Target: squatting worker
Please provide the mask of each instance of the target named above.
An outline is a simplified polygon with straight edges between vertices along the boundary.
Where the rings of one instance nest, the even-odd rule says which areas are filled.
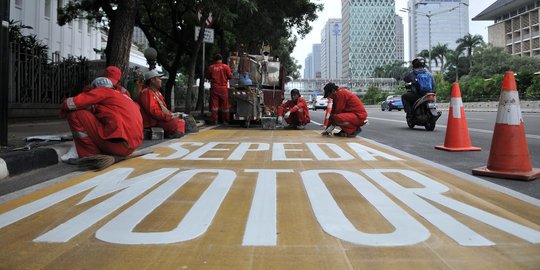
[[[327,83],[324,88],[324,98],[331,98],[333,101],[333,105],[329,120],[329,126],[337,126],[341,128],[340,132],[335,135],[345,137],[356,137],[361,132],[361,128],[366,122],[368,114],[360,98],[351,92],[344,88],[340,88],[333,83]]]
[[[122,74],[121,70],[118,67],[114,66],[107,66],[102,76],[107,78],[112,82],[113,86],[113,88],[130,97],[131,97],[131,95],[129,91],[121,85],[117,83],[120,81]]]
[[[291,129],[297,129],[301,130],[305,129],[306,124],[310,123],[310,118],[309,111],[306,100],[304,98],[300,97],[300,93],[298,89],[292,89],[290,94],[292,98],[279,106],[277,111],[278,115],[278,120],[281,124],[283,120],[283,117],[288,124],[286,128]]]
[[[129,155],[141,145],[143,140],[143,135],[142,118],[137,104],[127,96],[113,89],[113,84],[108,78],[102,77],[98,77],[91,84],[91,90],[83,92],[77,96],[68,98],[63,102],[59,117],[67,118],[70,128],[73,134],[74,141],[78,156],[81,158],[99,154],[104,154],[124,157]]]
[[[140,105],[144,128],[159,127],[163,128],[165,138],[180,138],[184,136],[185,128],[185,121],[179,117],[179,114],[171,112],[167,107],[163,96],[159,90],[161,87],[161,75],[155,70],[151,70],[144,73],[145,88],[141,91],[137,100]]]
[[[206,76],[211,82],[210,100],[211,114],[211,118],[214,124],[218,124],[218,111],[221,110],[222,115],[222,119],[224,124],[228,124],[229,118],[229,109],[228,86],[228,79],[232,78],[232,73],[230,67],[227,65],[222,63],[222,57],[220,54],[216,54],[214,58],[215,63],[209,66],[207,71]]]

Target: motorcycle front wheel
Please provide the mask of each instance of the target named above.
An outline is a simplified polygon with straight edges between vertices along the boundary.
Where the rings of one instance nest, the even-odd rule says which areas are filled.
[[[412,119],[407,119],[407,124],[410,129],[414,129],[415,125]]]

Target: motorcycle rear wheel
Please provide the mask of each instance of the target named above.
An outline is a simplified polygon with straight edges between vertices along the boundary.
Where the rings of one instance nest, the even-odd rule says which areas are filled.
[[[436,119],[429,119],[428,123],[425,125],[425,129],[428,131],[433,131],[435,129],[436,123]]]

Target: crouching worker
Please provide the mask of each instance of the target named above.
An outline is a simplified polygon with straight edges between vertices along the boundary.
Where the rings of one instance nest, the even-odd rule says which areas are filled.
[[[131,154],[141,145],[143,140],[142,119],[138,105],[127,96],[115,90],[113,84],[108,78],[102,77],[98,77],[91,84],[91,90],[82,93],[74,97],[68,98],[63,102],[59,117],[67,119],[72,132],[75,146],[77,153],[76,157],[83,158],[98,155],[110,155],[120,157],[125,157]],[[110,165],[115,162],[112,158],[112,163],[106,165]]]
[[[351,92],[344,88],[340,88],[333,83],[328,83],[324,88],[324,98],[331,98],[333,101],[333,105],[329,120],[328,128],[321,134],[328,136],[335,126],[341,127],[341,131],[335,134],[336,135],[342,137],[356,137],[361,132],[361,128],[366,122],[368,114],[360,98]]]
[[[292,89],[291,92],[291,99],[284,103],[279,106],[278,111],[278,122],[282,123],[284,117],[287,124],[288,124],[287,129],[296,129],[303,130],[308,123],[310,123],[310,118],[309,111],[306,100],[300,97],[299,89]]]
[[[171,112],[167,107],[163,96],[159,90],[161,87],[161,75],[155,70],[150,70],[144,74],[145,88],[140,93],[138,99],[143,119],[144,128],[159,127],[163,128],[165,138],[180,138],[184,136],[185,130],[185,121],[179,117],[179,114]]]

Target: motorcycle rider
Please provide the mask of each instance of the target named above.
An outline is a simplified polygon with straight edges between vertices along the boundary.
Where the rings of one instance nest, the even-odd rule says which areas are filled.
[[[435,82],[431,74],[426,70],[424,61],[417,58],[412,61],[413,70],[404,77],[404,80],[406,84],[406,88],[409,89],[406,93],[402,95],[402,102],[408,119],[413,118],[413,106],[415,102],[428,92],[434,92],[435,86]],[[422,74],[422,76],[429,76],[431,82],[424,86],[424,89],[420,90],[421,86],[419,83],[418,78],[419,74]]]

